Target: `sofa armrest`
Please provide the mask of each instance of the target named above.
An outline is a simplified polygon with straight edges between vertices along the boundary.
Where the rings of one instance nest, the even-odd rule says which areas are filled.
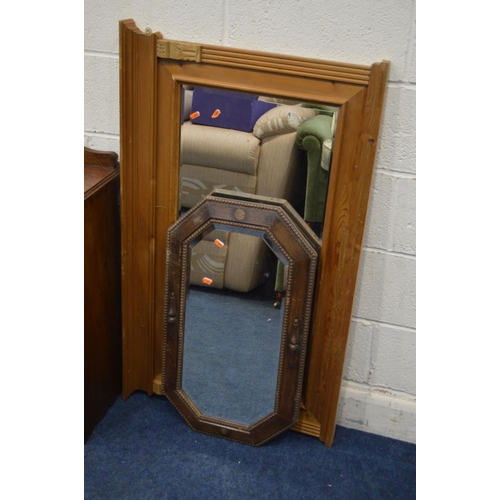
[[[332,140],[332,117],[320,114],[312,118],[301,125],[297,132],[297,145],[307,152],[307,173],[306,192],[304,212],[304,219],[308,222],[323,222],[327,194],[328,184],[329,172],[321,167],[322,160],[323,144],[325,141]]]
[[[280,105],[263,114],[254,125],[253,132],[256,137],[261,140],[276,135],[294,132],[305,122],[318,114],[318,110],[304,107],[297,105]]]
[[[310,136],[315,137],[321,146],[325,140],[332,139],[332,117],[327,115],[317,115],[303,123],[297,131],[297,145],[303,149],[308,150],[308,146],[302,143]],[[314,145],[309,147],[315,147]]]

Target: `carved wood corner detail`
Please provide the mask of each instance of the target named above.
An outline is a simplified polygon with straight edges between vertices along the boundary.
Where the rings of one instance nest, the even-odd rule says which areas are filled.
[[[201,62],[201,45],[192,43],[183,42],[161,39],[157,41],[157,57],[162,58],[178,60],[184,60],[188,61]]]

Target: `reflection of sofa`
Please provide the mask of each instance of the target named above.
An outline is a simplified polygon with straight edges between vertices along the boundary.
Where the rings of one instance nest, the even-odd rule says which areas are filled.
[[[190,208],[215,189],[226,189],[286,199],[294,206],[301,205],[300,194],[304,187],[303,167],[303,153],[296,143],[296,130],[304,121],[317,115],[317,110],[306,108],[299,105],[280,105],[268,111],[258,119],[251,132],[230,129],[192,123],[188,118],[192,111],[190,91],[186,91],[184,122],[181,128],[180,203],[182,208]],[[206,277],[212,280],[211,287],[226,288],[238,291],[249,291],[262,282],[264,278],[267,245],[260,239],[239,233],[213,234],[198,244],[192,253],[190,283],[203,285],[202,278]],[[221,248],[213,243],[216,238],[226,243]]]
[[[304,207],[304,218],[307,223],[323,223],[327,194],[331,156],[335,132],[336,120],[335,111],[333,117],[329,114],[319,114],[301,125],[297,132],[297,143],[299,147],[307,152],[307,186]]]
[[[322,106],[319,114],[306,121],[297,129],[296,142],[299,147],[307,152],[307,175],[303,215],[304,220],[308,223],[317,235],[321,238],[326,202],[331,158],[336,128],[336,120],[337,108],[326,106]],[[286,270],[282,264],[278,262],[275,284],[275,289],[277,293],[277,299],[276,306],[280,304],[282,294],[286,287]]]

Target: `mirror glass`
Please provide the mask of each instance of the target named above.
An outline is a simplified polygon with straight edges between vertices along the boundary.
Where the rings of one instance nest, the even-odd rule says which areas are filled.
[[[205,231],[202,236],[191,243],[189,250],[189,285],[186,302],[183,343],[181,388],[203,416],[223,420],[248,427],[274,412],[275,406],[284,308],[278,309],[274,307],[274,293],[277,265],[279,260],[286,271],[287,261],[272,250],[273,245],[265,234],[232,227],[217,226]],[[252,269],[240,271],[255,273],[255,287],[248,291],[240,292],[223,287],[224,262],[227,257],[227,247],[232,244],[240,246],[253,257],[246,262]]]
[[[284,199],[299,213],[319,237],[321,237],[330,168],[336,128],[338,108],[328,105],[304,102],[278,97],[256,95],[220,89],[185,85],[182,90],[183,100],[181,124],[180,206],[184,210],[192,207],[215,189],[220,189]]]
[[[213,226],[189,245],[189,290],[185,308],[181,389],[203,416],[249,426],[272,413],[275,406],[288,262],[274,250],[263,234],[246,234],[241,228]],[[220,89],[185,85],[182,90],[179,199],[179,216],[194,207],[216,189],[287,200],[319,238],[321,238],[337,119],[338,107]]]

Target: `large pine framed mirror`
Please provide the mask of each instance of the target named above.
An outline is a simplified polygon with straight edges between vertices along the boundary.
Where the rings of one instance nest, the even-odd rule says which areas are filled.
[[[139,31],[133,20],[120,21],[120,137],[122,248],[123,398],[138,390],[162,395],[162,359],[167,237],[168,230],[178,219],[182,208],[183,186],[188,186],[193,161],[183,154],[188,139],[186,121],[194,122],[197,116],[186,116],[187,91],[194,89],[238,93],[245,96],[257,96],[258,101],[313,110],[316,116],[328,116],[331,147],[322,171],[324,197],[317,234],[321,236],[321,242],[298,422],[292,429],[317,437],[329,447],[333,442],[337,411],[368,203],[387,82],[389,63],[384,61],[364,66],[167,40],[159,33]],[[273,197],[272,192],[257,191],[257,185],[280,186],[284,181],[273,179],[273,175],[260,179],[250,180],[246,191]],[[295,165],[304,165],[302,184],[306,185],[313,154],[302,142],[303,155]],[[256,147],[259,152],[255,157],[262,158],[266,143],[285,141],[280,137],[264,137]],[[242,162],[242,169],[264,169]],[[296,144],[300,143],[299,130],[295,126]],[[225,144],[236,145],[238,140],[227,139]],[[276,123],[289,115],[276,116]],[[212,187],[221,187],[216,181]]]

